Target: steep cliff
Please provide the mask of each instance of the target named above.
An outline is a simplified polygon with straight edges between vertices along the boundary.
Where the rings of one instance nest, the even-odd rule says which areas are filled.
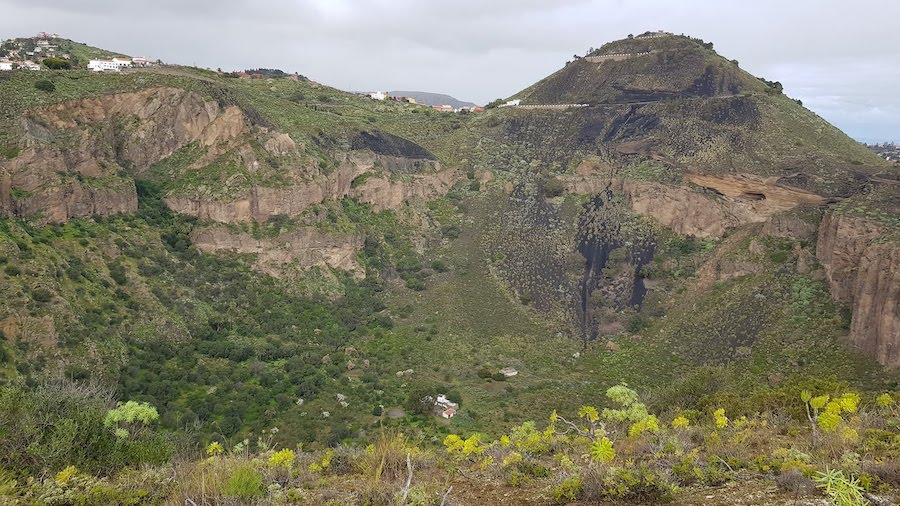
[[[193,92],[177,88],[159,87],[136,92],[112,94],[104,97],[63,102],[28,112],[20,118],[21,148],[16,157],[0,162],[0,210],[8,215],[23,217],[38,215],[45,221],[61,222],[76,216],[101,215],[135,211],[138,205],[132,175],[141,175],[152,165],[189,143],[196,142],[214,150],[219,149],[248,130],[242,113],[236,106],[224,107]]]
[[[775,181],[748,174],[737,176],[706,176],[686,173],[685,178],[696,186],[692,187],[681,184],[667,184],[655,181],[628,179],[605,176],[599,166],[589,163],[582,163],[574,175],[564,176],[563,180],[568,190],[580,194],[592,194],[607,188],[627,194],[633,211],[641,215],[652,217],[661,224],[680,234],[704,238],[722,236],[727,229],[751,223],[764,222],[774,215],[801,205],[819,205],[825,203],[827,199],[816,194],[777,185]],[[709,191],[698,191],[697,186],[702,187]]]
[[[285,233],[273,238],[255,238],[249,234],[231,230],[223,226],[214,226],[195,229],[191,235],[191,239],[194,245],[203,252],[229,251],[256,255],[255,268],[259,271],[277,277],[292,277],[298,273],[315,267],[329,269],[336,269],[349,272],[356,278],[363,278],[366,273],[356,259],[356,254],[363,245],[364,239],[361,235],[342,236],[325,234],[314,227],[305,227]]]
[[[455,183],[465,178],[465,174],[457,170],[444,170],[428,174],[415,174],[394,178],[377,170],[374,157],[355,154],[328,175],[315,168],[308,169],[305,176],[299,175],[288,185],[273,187],[255,185],[232,199],[209,198],[202,195],[169,194],[164,199],[168,207],[179,213],[224,223],[263,222],[276,215],[293,217],[301,214],[312,206],[326,201],[352,197],[370,205],[375,212],[391,209],[397,210],[403,203],[413,199],[428,199],[445,195]]]
[[[821,223],[816,253],[824,268],[834,299],[852,306],[852,317],[850,339],[855,345],[873,355],[886,367],[900,367],[900,242],[890,237],[891,232],[886,226],[864,217],[828,212]]]

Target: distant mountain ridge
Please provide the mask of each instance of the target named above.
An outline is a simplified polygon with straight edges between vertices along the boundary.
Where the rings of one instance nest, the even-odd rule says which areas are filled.
[[[471,102],[463,101],[449,95],[444,94],[416,91],[390,91],[387,95],[408,97],[414,99],[419,103],[427,105],[449,105],[455,108],[470,107],[478,105]]]

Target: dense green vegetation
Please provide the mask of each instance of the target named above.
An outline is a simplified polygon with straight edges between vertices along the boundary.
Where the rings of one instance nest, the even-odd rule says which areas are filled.
[[[82,504],[158,504],[251,502],[255,504],[442,504],[450,496],[456,501],[501,501],[511,493],[535,503],[549,504],[576,501],[620,501],[643,504],[678,501],[683,487],[731,485],[703,492],[708,500],[735,501],[762,480],[771,479],[778,485],[764,496],[769,503],[780,503],[797,494],[812,494],[818,489],[834,506],[860,506],[878,501],[900,484],[897,398],[887,393],[867,398],[847,390],[805,391],[793,395],[783,407],[749,416],[734,416],[726,409],[652,412],[635,391],[622,384],[608,388],[600,404],[585,405],[574,411],[552,412],[544,425],[527,420],[494,440],[480,433],[451,433],[437,444],[383,429],[368,441],[368,446],[341,445],[315,452],[273,442],[281,431],[274,427],[262,431],[257,440],[227,444],[216,438],[201,450],[189,450],[155,430],[156,409],[132,402],[105,411],[95,394],[58,383],[31,393],[20,388],[6,389],[0,399],[5,430],[0,436],[5,448],[11,448],[0,463],[20,471],[0,473],[0,497],[15,503]],[[197,460],[176,465],[165,464],[165,453],[175,448]],[[96,470],[112,465],[118,472],[108,477],[95,477]],[[30,467],[48,471],[38,479],[27,478]]]
[[[788,185],[828,195],[854,194],[832,208],[894,231],[899,211],[893,186],[871,186],[865,178],[888,169],[832,126],[713,52],[710,42],[679,38],[618,41],[594,53],[666,49],[647,58],[597,64],[579,60],[519,95],[535,103],[589,102],[591,107],[567,110],[495,108],[482,114],[443,114],[407,103],[380,102],[266,70],[267,79],[245,79],[201,69],[172,66],[103,76],[74,69],[0,74],[0,177],[13,172],[37,142],[70,154],[84,149],[97,167],[63,158],[56,176],[86,193],[137,189],[137,212],[48,223],[45,212],[23,213],[20,204],[55,195],[55,185],[11,184],[0,222],[0,449],[0,498],[27,504],[111,504],[178,503],[439,504],[452,484],[454,498],[480,504],[502,501],[496,490],[536,503],[576,501],[663,501],[679,496],[679,488],[775,479],[784,491],[858,498],[896,490],[900,444],[895,400],[899,377],[846,344],[850,309],[832,300],[813,242],[823,210],[801,206],[780,215],[812,235],[769,233],[752,220],[711,239],[682,236],[632,208],[627,184],[683,191],[720,204],[718,193],[685,183],[687,167],[717,175],[739,169],[758,176],[793,174]],[[161,87],[183,88],[209,100],[210,108],[238,107],[244,130],[234,142],[180,144],[142,166],[123,155],[121,133],[141,120],[115,117],[104,123],[81,117],[71,129],[45,124],[40,108],[75,100]],[[214,226],[243,238],[275,240],[308,228],[332,237],[359,237],[350,254],[366,276],[322,266],[279,273],[261,268],[257,254],[202,253],[191,239]],[[218,224],[173,213],[163,199],[175,196],[226,206],[260,189],[287,190],[318,178],[308,206],[294,215]],[[378,179],[403,184],[440,167],[459,169],[459,182],[424,199],[404,194],[401,204],[385,211],[339,192],[316,201],[358,154],[372,158],[372,166],[345,179],[351,195]],[[461,407],[452,420],[440,417],[433,400],[442,393]],[[604,190],[574,193],[585,165]],[[282,132],[299,147],[278,153],[262,144]],[[74,66],[100,50],[71,45]],[[405,487],[408,454],[417,479]],[[414,187],[385,191],[422,193]],[[610,76],[628,76],[627,87]]]

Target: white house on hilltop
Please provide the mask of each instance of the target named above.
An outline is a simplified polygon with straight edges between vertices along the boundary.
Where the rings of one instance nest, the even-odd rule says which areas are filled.
[[[382,101],[386,99],[387,94],[385,92],[378,91],[369,93],[368,92],[368,96],[373,99]]]
[[[125,58],[114,58],[110,60],[100,59],[94,60],[90,60],[88,64],[88,69],[97,72],[109,71],[113,72],[117,72],[126,67],[130,67],[132,64],[132,60]]]

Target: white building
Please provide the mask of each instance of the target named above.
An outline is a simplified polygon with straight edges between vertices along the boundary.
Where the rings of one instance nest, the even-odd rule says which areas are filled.
[[[435,405],[441,408],[446,409],[458,409],[458,404],[451,401],[443,394],[437,396],[435,401]]]
[[[37,70],[41,70],[41,66],[38,64],[32,61],[28,60],[19,63],[19,68],[21,69],[39,71]]]
[[[13,62],[7,61],[0,61],[0,71],[4,71],[13,70]]]
[[[122,58],[114,58],[110,60],[100,59],[90,60],[88,64],[88,69],[97,72],[107,71],[116,72],[120,71],[123,67],[130,67],[132,63],[130,59]]]
[[[507,102],[504,104],[500,105],[500,107],[519,106],[522,100],[518,99],[514,99],[516,100],[511,100]]]
[[[137,67],[145,67],[153,65],[153,62],[149,60],[144,57],[134,57],[131,61],[131,65]]]
[[[368,96],[373,99],[378,100],[385,100],[387,95],[385,92],[378,91],[374,92],[368,93]]]

